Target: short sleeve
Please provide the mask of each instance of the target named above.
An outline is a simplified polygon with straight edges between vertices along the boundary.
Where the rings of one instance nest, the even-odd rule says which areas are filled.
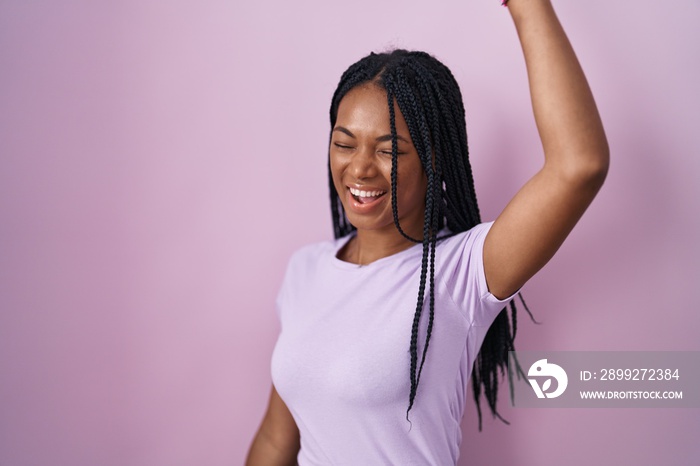
[[[437,254],[438,266],[441,271],[441,277],[449,295],[458,308],[462,311],[469,322],[476,326],[490,326],[497,315],[519,291],[504,299],[497,299],[488,289],[484,270],[483,257],[483,244],[493,222],[478,224],[469,230],[446,239],[439,246],[439,253]]]

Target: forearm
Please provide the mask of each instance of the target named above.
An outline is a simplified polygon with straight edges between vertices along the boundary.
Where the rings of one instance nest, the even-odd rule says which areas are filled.
[[[525,57],[534,114],[545,155],[545,164],[566,174],[586,174],[591,177],[604,178],[608,164],[608,146],[602,123],[592,94],[578,60],[549,0],[509,0],[508,6],[515,24]]]

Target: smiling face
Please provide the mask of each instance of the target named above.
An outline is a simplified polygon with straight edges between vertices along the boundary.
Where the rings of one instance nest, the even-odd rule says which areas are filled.
[[[351,90],[344,96],[339,105],[335,125],[332,132],[330,151],[330,163],[333,182],[349,220],[358,230],[358,234],[370,230],[394,235],[398,233],[394,224],[391,205],[391,186],[392,148],[390,122],[386,91],[375,84],[367,83]],[[427,180],[417,152],[411,140],[407,125],[398,107],[395,103],[395,123],[398,141],[397,202],[399,218],[402,229],[413,237],[422,238]]]

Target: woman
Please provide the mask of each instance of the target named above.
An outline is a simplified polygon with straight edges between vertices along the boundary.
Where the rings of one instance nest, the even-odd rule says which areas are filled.
[[[268,409],[248,456],[248,465],[319,464],[455,464],[458,458],[466,385],[471,375],[477,402],[482,388],[494,415],[499,368],[503,367],[515,333],[515,308],[512,331],[504,307],[527,281],[553,256],[601,187],[608,169],[608,145],[595,103],[577,59],[548,0],[512,0],[508,3],[525,55],[534,113],[545,156],[543,168],[523,186],[493,223],[481,223],[468,160],[463,106],[458,87],[447,67],[425,53],[400,51],[364,57],[344,73],[332,101],[329,173],[335,241],[305,247],[292,257],[277,301],[282,329],[272,360],[273,385]]]

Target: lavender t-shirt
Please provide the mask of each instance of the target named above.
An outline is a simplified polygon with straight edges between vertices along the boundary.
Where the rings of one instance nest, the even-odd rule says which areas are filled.
[[[488,291],[483,268],[483,242],[492,223],[486,223],[439,242],[436,250],[434,327],[415,402],[410,414],[411,425],[406,419],[410,386],[410,366],[409,347],[421,271],[422,246],[418,245],[363,266],[341,261],[335,256],[350,237],[304,247],[291,257],[277,301],[282,330],[272,355],[272,376],[274,385],[291,412],[300,431],[301,447],[298,457],[298,465],[448,465],[457,463],[461,438],[460,422],[465,405],[466,389],[474,362],[489,326],[511,298],[499,301]],[[422,352],[427,325],[428,307],[426,298],[419,336],[419,356]]]

